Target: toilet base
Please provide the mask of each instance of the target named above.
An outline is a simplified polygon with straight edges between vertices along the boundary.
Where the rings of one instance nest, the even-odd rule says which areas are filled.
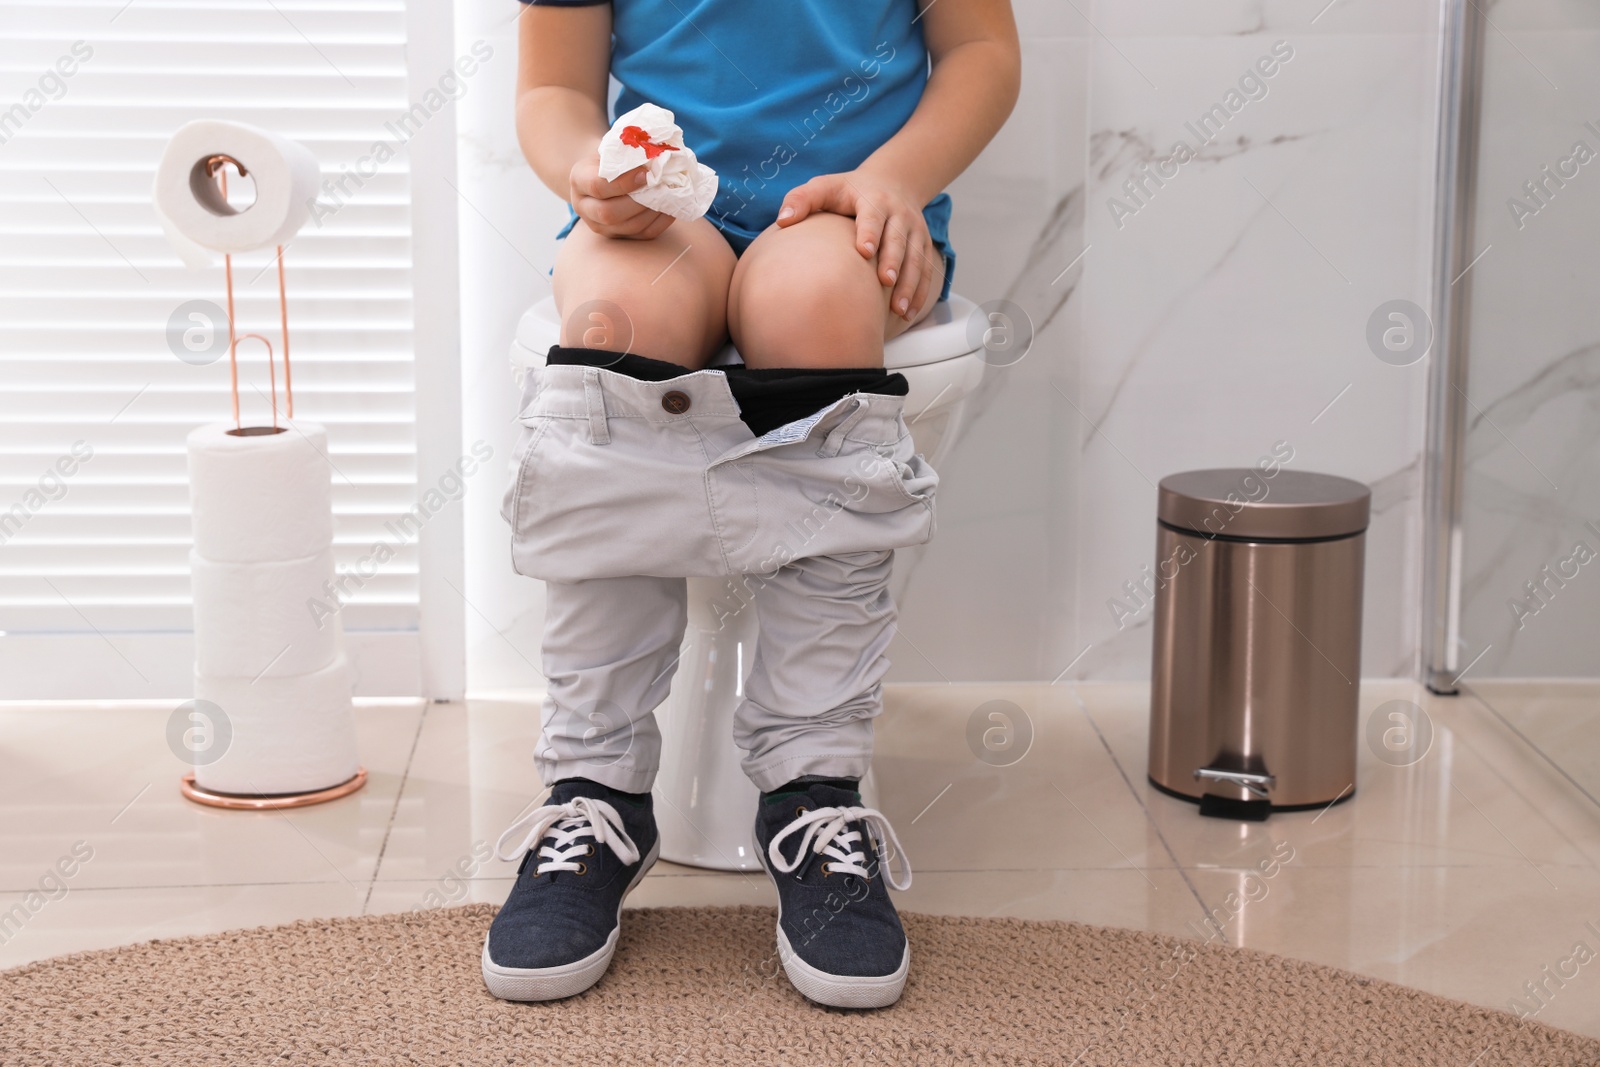
[[[752,606],[718,619],[712,606],[732,603],[725,579],[689,578],[688,583],[689,618],[669,697],[656,712],[662,736],[661,760],[654,794],[662,860],[713,870],[761,871],[754,835],[754,819],[760,792],[741,770],[741,752],[733,741],[733,718],[750,671],[758,626]],[[876,807],[876,785],[870,772],[861,784],[864,806]]]

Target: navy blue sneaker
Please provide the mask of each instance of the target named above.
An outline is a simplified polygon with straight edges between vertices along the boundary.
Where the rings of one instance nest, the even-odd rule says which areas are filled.
[[[659,840],[649,795],[638,799],[581,778],[557,782],[546,803],[513,822],[496,844],[496,857],[508,861],[522,857],[518,880],[490,927],[482,954],[482,973],[488,990],[499,999],[514,1001],[545,1001],[573,996],[593,986],[606,972],[619,940],[622,903],[659,856]]]
[[[909,944],[886,888],[905,890],[912,884],[908,861],[884,815],[862,805],[858,792],[825,783],[812,783],[800,790],[764,794],[756,819],[757,850],[780,896],[776,943],[785,972],[796,989],[815,1003],[841,1008],[875,1008],[889,1006],[901,998],[909,968]],[[897,861],[900,871],[898,878],[889,871],[888,861]]]

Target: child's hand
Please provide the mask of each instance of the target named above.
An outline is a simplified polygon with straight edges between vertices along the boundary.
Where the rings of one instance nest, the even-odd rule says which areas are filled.
[[[788,192],[778,216],[779,227],[791,226],[815,212],[833,213],[856,218],[856,248],[865,259],[877,258],[878,277],[885,287],[893,286],[889,307],[909,322],[924,305],[942,259],[934,250],[920,201],[880,175],[857,170],[850,172],[820,175]]]
[[[672,216],[646,208],[628,194],[646,184],[645,166],[625,172],[611,182],[601,178],[598,172],[599,157],[597,152],[575,164],[570,173],[569,201],[576,212],[593,231],[607,237],[623,239],[648,240],[656,238],[675,221]]]

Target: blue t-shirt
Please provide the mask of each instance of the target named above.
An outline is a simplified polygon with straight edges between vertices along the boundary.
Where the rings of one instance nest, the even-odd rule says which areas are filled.
[[[609,0],[613,5],[612,75],[622,86],[611,118],[648,101],[672,111],[694,153],[719,174],[719,191],[707,216],[741,253],[761,230],[774,222],[785,193],[815,176],[854,169],[904,125],[920,101],[930,68],[915,0],[624,0]],[[948,258],[949,197],[942,193],[924,209],[932,237]],[[532,3],[579,6],[608,0],[523,0]]]

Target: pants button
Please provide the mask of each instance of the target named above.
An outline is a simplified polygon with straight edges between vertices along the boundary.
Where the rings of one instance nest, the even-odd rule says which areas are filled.
[[[690,397],[683,392],[676,390],[665,392],[661,399],[661,405],[665,411],[673,415],[681,414],[689,410],[691,405]]]

